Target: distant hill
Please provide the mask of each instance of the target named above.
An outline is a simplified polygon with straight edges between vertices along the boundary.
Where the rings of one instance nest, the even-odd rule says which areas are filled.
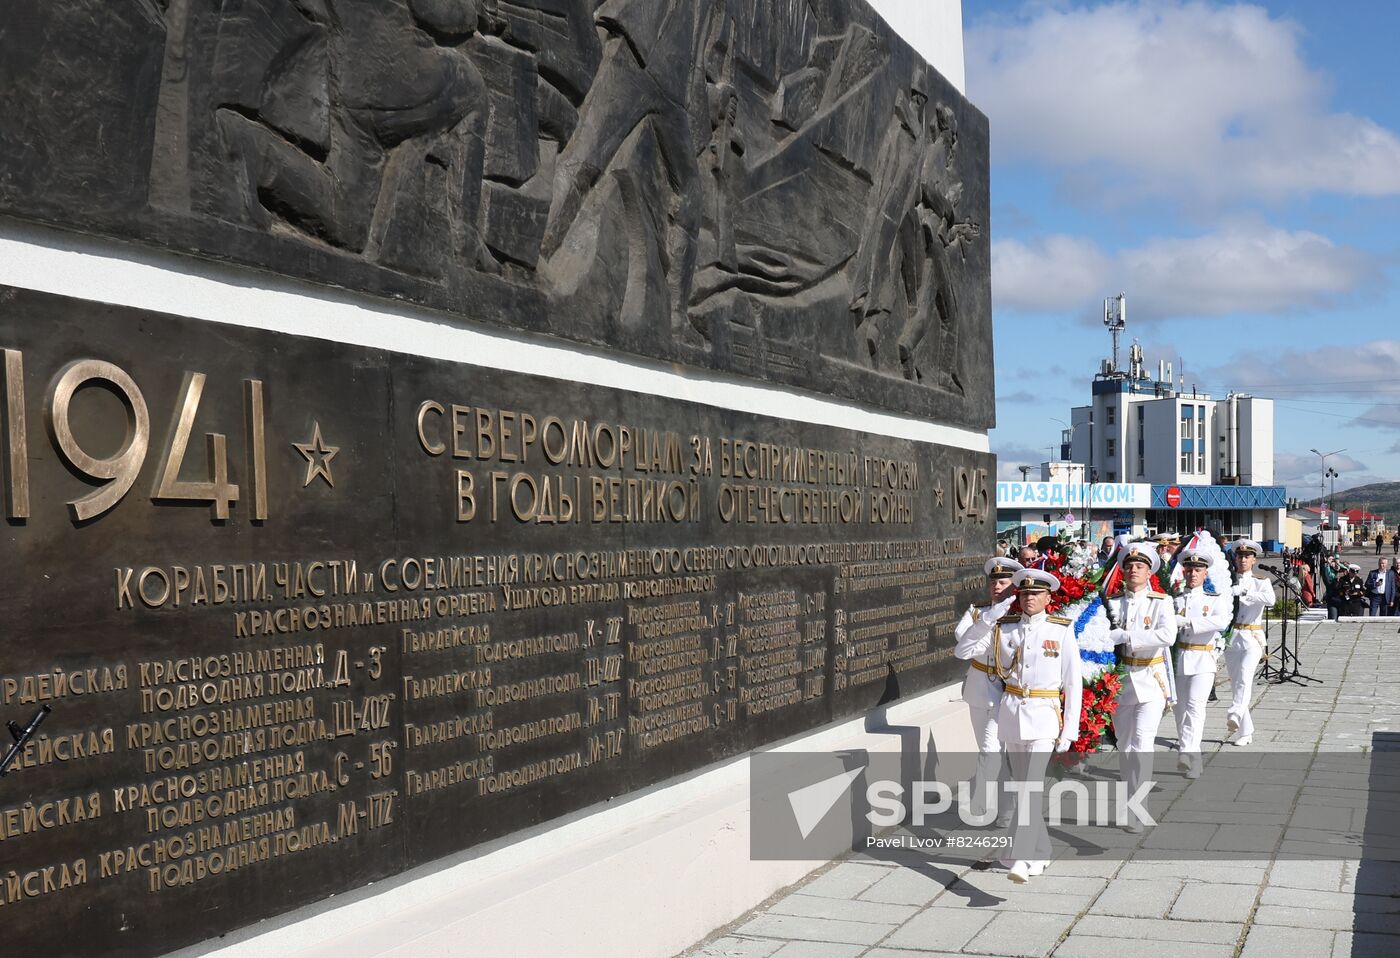
[[[1355,508],[1363,508],[1372,513],[1384,516],[1391,523],[1400,519],[1400,482],[1374,483],[1338,491],[1335,496],[1335,506],[1340,512]],[[1321,503],[1320,499],[1314,498],[1302,504],[1316,507]]]

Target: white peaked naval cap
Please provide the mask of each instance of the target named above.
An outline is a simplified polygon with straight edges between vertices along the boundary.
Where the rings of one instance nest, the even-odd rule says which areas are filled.
[[[1157,572],[1160,568],[1161,563],[1154,543],[1138,541],[1130,543],[1125,547],[1118,561],[1120,567],[1130,559],[1139,559],[1148,563],[1153,573]]]
[[[993,557],[988,559],[984,565],[984,574],[991,577],[994,573],[1005,574],[1014,574],[1024,568],[1018,561],[1005,557]]]
[[[1042,591],[1057,591],[1061,584],[1058,578],[1047,571],[1036,569],[1023,569],[1016,573],[1013,579],[1014,584],[1021,592]]]

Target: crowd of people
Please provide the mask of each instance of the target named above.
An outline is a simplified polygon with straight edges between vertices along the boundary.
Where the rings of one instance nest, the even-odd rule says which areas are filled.
[[[1378,552],[1374,568],[1365,571],[1360,564],[1346,561],[1337,550],[1327,548],[1318,535],[1306,540],[1302,549],[1291,551],[1285,557],[1294,578],[1291,582],[1297,589],[1304,605],[1327,608],[1329,620],[1344,616],[1400,616],[1400,590],[1397,586],[1396,569],[1400,562]]]
[[[1326,548],[1319,535],[1308,538],[1301,549],[1283,551],[1282,564],[1288,570],[1287,583],[1291,590],[1288,597],[1300,602],[1304,607],[1325,608],[1330,619],[1346,616],[1400,616],[1400,560],[1378,554],[1375,567],[1366,571],[1359,564],[1346,561],[1337,550]],[[1042,568],[1049,551],[1056,546],[1056,538],[1047,536],[1019,545],[1008,539],[998,540],[996,556],[1014,558],[1025,568]],[[1097,562],[1105,563],[1114,552],[1114,538],[1105,536],[1096,552]],[[1091,549],[1088,540],[1082,538],[1075,541],[1075,549]],[[1230,546],[1229,539],[1224,539],[1223,545]],[[1392,540],[1400,540],[1399,533]]]
[[[1255,671],[1266,650],[1262,617],[1277,602],[1270,577],[1254,572],[1261,545],[1251,540],[1237,540],[1228,553],[1232,572],[1228,585],[1209,582],[1208,571],[1221,554],[1194,545],[1183,549],[1180,537],[1167,533],[1154,542],[1104,542],[1110,551],[1100,559],[1105,573],[1115,566],[1122,581],[1103,596],[1117,663],[1124,673],[1113,722],[1125,794],[1134,795],[1151,786],[1156,736],[1168,705],[1174,710],[1179,768],[1189,779],[1200,775],[1207,700],[1213,692],[1220,658],[1223,654],[1232,689],[1225,730],[1233,746],[1249,746],[1254,732],[1250,712]],[[974,803],[1000,795],[1004,757],[1014,783],[1043,782],[1051,754],[1068,750],[1078,734],[1083,694],[1079,642],[1071,619],[1046,613],[1060,580],[1043,566],[1053,542],[1021,545],[1013,559],[1007,542],[983,565],[987,580],[986,600],[968,607],[955,630],[955,656],[970,663],[962,694],[969,707],[980,752],[973,786]],[[1027,809],[1015,808],[1011,858],[1001,861],[1011,880],[1022,884],[1044,871],[1051,856],[1038,788],[1013,789]],[[1152,575],[1168,576],[1179,565],[1182,585],[1175,596],[1153,589]],[[1131,819],[1121,823],[1128,832],[1142,832],[1142,823]],[[1073,548],[1087,551],[1089,544],[1081,539]]]

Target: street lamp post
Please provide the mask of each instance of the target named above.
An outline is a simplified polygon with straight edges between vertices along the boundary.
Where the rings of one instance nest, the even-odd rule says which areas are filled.
[[[1082,464],[1081,479],[1081,488],[1085,485],[1085,478],[1089,478],[1088,487],[1088,495],[1084,500],[1084,526],[1086,539],[1092,536],[1092,505],[1093,483],[1092,463],[1094,451],[1093,446],[1093,420],[1092,413],[1086,421],[1071,425],[1062,420],[1052,417],[1052,421],[1057,422],[1066,427],[1062,432],[1062,441],[1066,432],[1069,437],[1068,441],[1072,451],[1074,430],[1085,426],[1089,427],[1089,440],[1088,463]]]
[[[1331,491],[1328,508],[1334,515],[1334,523],[1336,514],[1335,497],[1335,480],[1340,475],[1333,467],[1328,467],[1325,474],[1325,478],[1330,479]]]
[[[1315,448],[1309,450],[1320,457],[1320,491],[1319,500],[1320,512],[1327,511],[1322,508],[1323,504],[1323,498],[1326,493],[1326,485],[1327,473],[1326,460],[1331,457],[1346,451],[1345,449],[1336,450],[1325,454]],[[1333,505],[1335,497],[1333,495]]]

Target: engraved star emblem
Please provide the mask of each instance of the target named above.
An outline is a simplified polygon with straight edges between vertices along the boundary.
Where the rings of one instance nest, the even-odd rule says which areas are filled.
[[[303,487],[308,487],[317,476],[321,476],[329,486],[334,487],[330,464],[341,448],[337,446],[329,446],[324,443],[318,420],[313,426],[313,437],[309,442],[292,444],[307,461],[307,469]]]
[[[942,506],[944,501],[944,491],[940,480],[932,489],[936,506]]]

